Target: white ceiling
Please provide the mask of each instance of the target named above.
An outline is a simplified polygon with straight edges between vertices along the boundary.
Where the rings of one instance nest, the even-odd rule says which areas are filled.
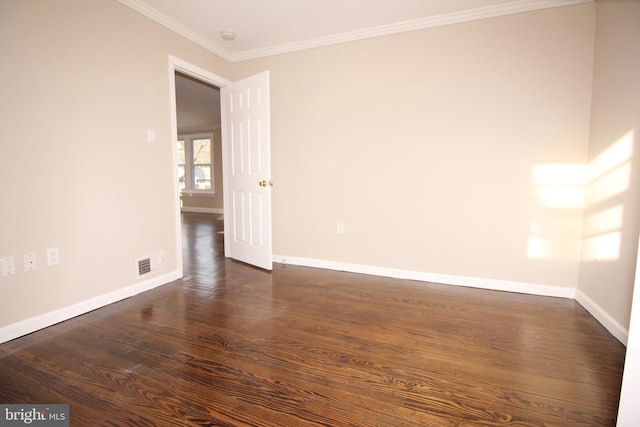
[[[365,38],[502,15],[590,1],[593,0],[117,0],[123,3],[231,61],[236,61]],[[226,41],[221,38],[220,31],[233,31],[236,35],[235,41]]]

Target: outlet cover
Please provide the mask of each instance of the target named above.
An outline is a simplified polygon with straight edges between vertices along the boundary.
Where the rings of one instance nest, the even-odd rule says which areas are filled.
[[[24,271],[27,272],[33,271],[37,270],[37,257],[36,253],[32,252],[30,253],[25,253],[24,256]]]
[[[59,253],[59,249],[57,248],[48,248],[47,251],[47,265],[50,266],[54,265],[58,265],[60,261]]]
[[[0,259],[0,275],[3,276],[10,276],[15,275],[15,259],[12,255],[11,257],[7,257],[3,258]]]

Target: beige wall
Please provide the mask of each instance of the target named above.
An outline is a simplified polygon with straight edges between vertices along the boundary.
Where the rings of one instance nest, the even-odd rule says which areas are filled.
[[[184,211],[200,211],[205,213],[210,212],[218,212],[222,213],[223,209],[223,185],[222,162],[221,133],[221,128],[215,129],[206,129],[195,131],[183,132],[179,132],[180,135],[198,134],[205,133],[211,133],[213,136],[213,151],[214,185],[214,195],[199,195],[195,193],[181,195],[181,205]]]
[[[633,0],[598,0],[596,4],[597,12],[596,27],[593,96],[589,153],[589,161],[592,177],[587,189],[587,204],[585,210],[585,240],[583,244],[583,259],[580,266],[579,298],[598,306],[626,329],[629,323],[640,222],[640,149],[638,145],[640,128],[640,2]]]
[[[274,254],[423,272],[575,288],[578,279],[581,209],[565,205],[556,195],[566,189],[566,181],[557,174],[585,163],[587,155],[593,51],[594,5],[590,3],[476,21],[241,62],[233,65],[234,80],[266,69],[271,71]],[[345,223],[345,235],[335,233],[338,222]]]
[[[176,223],[177,199],[174,189],[173,137],[171,127],[169,54],[222,76],[231,76],[229,63],[123,5],[112,0],[3,0],[0,4],[0,54],[3,58],[0,85],[0,182],[4,183],[0,212],[0,257],[15,256],[18,273],[14,276],[0,277],[0,327],[74,305],[139,283],[135,273],[135,259],[161,251],[167,253],[164,274],[176,273],[178,267]],[[22,255],[32,251],[37,252],[39,267],[36,272],[22,272]],[[47,268],[45,254],[48,247],[60,248],[61,265]],[[146,128],[156,129],[156,143],[146,142]]]

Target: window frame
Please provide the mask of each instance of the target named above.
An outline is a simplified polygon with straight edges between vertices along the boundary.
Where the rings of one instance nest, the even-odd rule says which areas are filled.
[[[215,182],[214,178],[215,174],[214,167],[214,138],[212,132],[204,132],[206,133],[178,134],[175,150],[178,151],[178,145],[180,141],[184,141],[184,168],[185,188],[181,188],[180,183],[178,183],[178,187],[181,194],[208,195],[215,195]],[[211,170],[210,185],[210,189],[199,189],[195,188],[194,169],[195,165],[194,152],[194,140],[208,139],[210,142],[210,166]],[[180,167],[183,166],[179,163],[175,165],[178,169],[178,177],[180,180]],[[180,159],[179,152],[176,157]]]

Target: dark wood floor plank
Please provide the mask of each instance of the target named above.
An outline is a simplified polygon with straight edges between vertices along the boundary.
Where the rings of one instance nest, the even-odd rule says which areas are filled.
[[[0,345],[0,403],[70,403],[73,426],[442,426],[615,426],[625,348],[574,301],[448,286],[275,264],[272,274],[223,258],[222,223],[216,215],[185,214],[183,224],[184,279]]]

